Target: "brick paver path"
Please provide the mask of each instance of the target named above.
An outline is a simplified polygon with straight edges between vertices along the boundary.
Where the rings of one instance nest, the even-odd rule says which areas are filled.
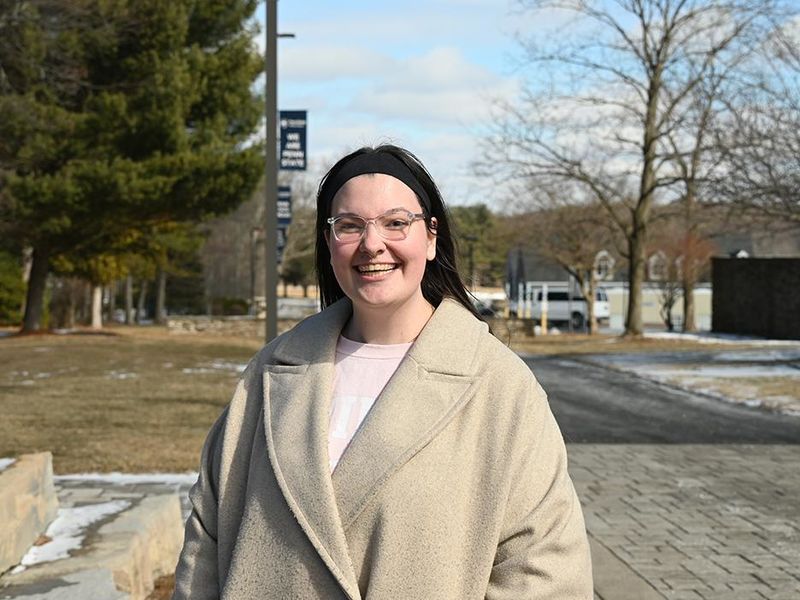
[[[569,446],[570,470],[583,505],[588,531],[601,543],[666,598],[677,600],[723,599],[794,600],[800,599],[800,445],[673,445],[621,445],[575,444]]]

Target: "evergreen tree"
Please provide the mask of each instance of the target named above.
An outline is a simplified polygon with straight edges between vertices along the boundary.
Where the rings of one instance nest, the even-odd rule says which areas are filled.
[[[232,209],[250,194],[261,172],[261,148],[247,144],[260,120],[260,99],[252,91],[262,63],[253,43],[252,16],[257,3],[244,0],[85,0],[81,2],[40,1],[13,4],[0,10],[0,23],[8,19],[17,4],[26,5],[15,52],[5,52],[0,45],[0,111],[12,117],[0,124],[0,219],[3,233],[34,249],[23,330],[38,330],[45,282],[52,261],[65,256],[73,264],[96,264],[96,257],[128,251],[120,240],[147,238],[161,223],[194,221]],[[72,80],[47,76],[59,61],[71,64]],[[66,26],[52,23],[59,10]]]

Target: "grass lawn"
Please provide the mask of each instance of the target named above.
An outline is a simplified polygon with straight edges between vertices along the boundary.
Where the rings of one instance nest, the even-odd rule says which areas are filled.
[[[47,450],[53,452],[55,473],[100,471],[149,472],[176,472],[196,469],[203,440],[209,428],[230,398],[239,374],[237,367],[245,364],[261,345],[258,340],[170,335],[162,328],[115,328],[104,334],[42,335],[0,338],[0,457]]]
[[[113,327],[102,333],[0,337],[0,458],[38,451],[52,451],[55,473],[99,472],[178,472],[196,470],[203,441],[209,428],[229,400],[241,368],[261,345],[260,339],[223,337],[205,334],[174,335],[159,327]],[[517,351],[546,354],[595,352],[697,349],[697,344],[650,340],[626,341],[610,336],[563,335],[532,338],[514,331],[510,345]],[[496,327],[498,337],[508,342],[508,332]]]

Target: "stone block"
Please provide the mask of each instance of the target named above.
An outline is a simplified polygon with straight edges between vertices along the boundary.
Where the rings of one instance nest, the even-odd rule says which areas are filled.
[[[0,471],[0,538],[0,574],[16,565],[56,516],[58,509],[58,502],[53,482],[52,455],[48,452],[20,456],[10,467]]]
[[[70,574],[103,571],[109,573],[116,590],[131,600],[145,600],[153,589],[154,581],[159,577],[174,571],[183,541],[183,518],[181,513],[179,497],[175,494],[147,496],[138,503],[89,533],[86,545],[68,558],[35,565],[19,573],[3,577],[5,586],[20,593],[25,593],[45,581],[62,581]],[[0,588],[0,599],[5,588]],[[99,600],[106,600],[106,597],[95,597]]]

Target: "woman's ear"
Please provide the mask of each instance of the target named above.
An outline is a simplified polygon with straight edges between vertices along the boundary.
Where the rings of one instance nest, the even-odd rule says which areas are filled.
[[[438,222],[436,218],[432,217],[427,227],[428,239],[427,254],[426,256],[428,261],[434,260],[436,255],[436,245]]]

